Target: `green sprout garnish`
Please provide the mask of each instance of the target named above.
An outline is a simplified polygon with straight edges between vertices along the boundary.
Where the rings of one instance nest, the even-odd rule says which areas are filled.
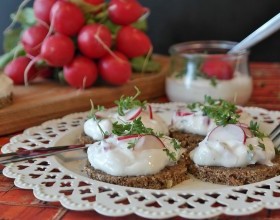
[[[134,140],[128,142],[128,149],[134,149],[135,146],[142,135],[153,135],[159,138],[161,138],[165,136],[161,133],[155,133],[152,128],[149,128],[145,127],[145,126],[141,120],[141,116],[140,118],[135,119],[131,122],[121,122],[123,123],[115,122],[113,124],[113,128],[112,133],[119,136],[130,135],[135,135],[139,134],[139,137],[134,139]],[[167,155],[171,160],[176,161],[176,156],[175,152],[171,152],[169,149],[165,148],[162,150],[165,151]],[[173,146],[176,151],[181,148],[180,142],[173,138],[170,142]]]
[[[92,119],[97,120],[96,112],[102,111],[106,109],[105,108],[104,106],[97,105],[95,109],[95,107],[92,101],[93,100],[90,100],[91,108],[88,118],[89,119],[94,118]]]
[[[260,131],[258,123],[253,121],[250,121],[250,125],[249,128],[253,135],[256,137],[260,138],[262,141],[264,137],[267,137],[267,135]]]
[[[264,152],[265,150],[265,145],[263,143],[259,142],[258,141],[258,145]]]
[[[169,149],[165,148],[163,150],[172,161],[176,161],[176,156],[175,152],[171,152]]]
[[[141,101],[136,99],[141,93],[137,87],[135,87],[136,91],[136,94],[133,96],[129,96],[127,97],[121,96],[120,100],[116,101],[115,102],[115,103],[118,107],[118,113],[120,116],[124,116],[125,115],[125,111],[137,107],[145,108],[146,102],[146,101],[141,102]]]
[[[104,137],[109,136],[109,133],[106,131],[105,133],[104,131],[101,127],[99,123],[101,121],[99,120],[98,119],[96,115],[96,112],[101,111],[103,111],[105,109],[104,106],[101,106],[97,105],[96,109],[91,99],[90,101],[91,105],[91,109],[90,113],[88,117],[88,119],[94,119],[92,120],[96,121],[98,127],[103,136]]]
[[[252,150],[254,149],[252,144],[249,144],[248,147],[250,151],[254,151]]]
[[[113,124],[113,128],[112,133],[119,136],[127,135],[140,134],[151,134],[155,135],[153,129],[145,127],[142,121],[141,122],[141,117],[135,119],[131,122],[122,122],[124,123],[114,122]]]
[[[213,99],[209,96],[205,96],[205,99],[204,104],[198,102],[190,104],[187,106],[190,110],[194,112],[198,110],[199,108],[203,113],[203,114],[208,116],[208,117],[213,119],[217,125],[221,125],[224,126],[228,124],[235,124],[237,123],[240,116],[237,112],[237,107],[233,104],[227,101],[220,99],[217,100]]]

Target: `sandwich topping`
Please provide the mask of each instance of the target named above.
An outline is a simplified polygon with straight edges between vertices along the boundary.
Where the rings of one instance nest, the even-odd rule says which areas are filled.
[[[271,166],[273,165],[271,161],[275,156],[275,151],[274,146],[271,140],[259,131],[257,124],[251,122],[250,127],[243,124],[228,124],[224,126],[218,126],[208,133],[204,140],[189,154],[191,158],[195,164],[205,166],[239,167],[244,167],[251,164],[262,164],[266,165]]]
[[[249,125],[252,118],[249,114],[242,110],[237,108],[237,106],[231,103],[224,100],[216,100],[206,95],[204,103],[197,102],[188,105],[186,109],[182,109],[178,110],[173,114],[170,129],[185,132],[202,135],[205,136],[218,125],[225,125],[230,123],[234,124],[239,123]]]

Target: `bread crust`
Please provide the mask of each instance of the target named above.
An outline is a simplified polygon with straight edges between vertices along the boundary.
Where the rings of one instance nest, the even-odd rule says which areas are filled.
[[[194,148],[198,146],[199,142],[200,142],[206,137],[201,135],[189,133],[184,133],[180,131],[176,131],[170,130],[170,137],[174,138],[181,142],[181,146],[187,150],[187,152],[189,152],[194,149]]]
[[[85,167],[85,170],[88,176],[92,179],[113,184],[124,186],[140,188],[155,189],[165,189],[170,188],[180,183],[189,178],[187,170],[187,161],[183,154],[179,161],[175,165],[166,167],[158,173],[151,175],[129,176],[113,176],[104,172],[100,170],[94,169],[88,161]]]
[[[269,166],[260,164],[249,165],[245,167],[228,168],[224,167],[210,166],[202,166],[196,165],[189,157],[190,162],[188,168],[188,172],[197,178],[203,181],[208,182],[219,184],[229,185],[234,186],[246,185],[247,184],[259,182],[276,176],[280,174],[280,155],[276,155],[273,161],[273,166]]]

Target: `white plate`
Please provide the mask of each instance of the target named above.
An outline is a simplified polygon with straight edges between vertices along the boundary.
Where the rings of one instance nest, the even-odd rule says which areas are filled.
[[[32,189],[36,198],[45,201],[59,201],[65,207],[72,210],[95,210],[103,215],[114,216],[122,216],[134,213],[140,216],[150,218],[166,218],[177,216],[200,219],[213,217],[223,213],[230,215],[244,215],[257,212],[263,208],[275,209],[280,207],[280,176],[258,183],[236,187],[232,187],[221,185],[206,183],[192,178],[168,190],[154,190],[126,187],[109,184],[89,179],[83,171],[86,156],[83,151],[76,151],[60,155],[37,159],[19,163],[9,164],[3,171],[5,176],[15,179],[15,185],[21,188],[28,189]],[[39,146],[49,147],[54,146],[72,144],[76,141],[82,130],[81,126],[86,118],[87,112],[68,115],[61,119],[49,121],[39,126],[25,130],[23,134],[13,137],[2,149],[3,153],[13,152],[20,148],[33,149]],[[259,121],[265,121],[261,124],[261,128],[268,133],[280,122],[280,112],[267,110],[258,108],[244,108],[249,112]],[[168,103],[164,104],[152,104],[153,108],[160,115],[169,123],[173,110],[185,104],[180,103]]]

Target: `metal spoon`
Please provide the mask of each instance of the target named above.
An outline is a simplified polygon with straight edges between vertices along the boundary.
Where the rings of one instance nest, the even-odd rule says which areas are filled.
[[[228,53],[236,53],[249,48],[256,44],[262,40],[269,36],[280,29],[280,13],[279,13],[264,24],[240,42],[234,46],[231,50],[228,51]]]

